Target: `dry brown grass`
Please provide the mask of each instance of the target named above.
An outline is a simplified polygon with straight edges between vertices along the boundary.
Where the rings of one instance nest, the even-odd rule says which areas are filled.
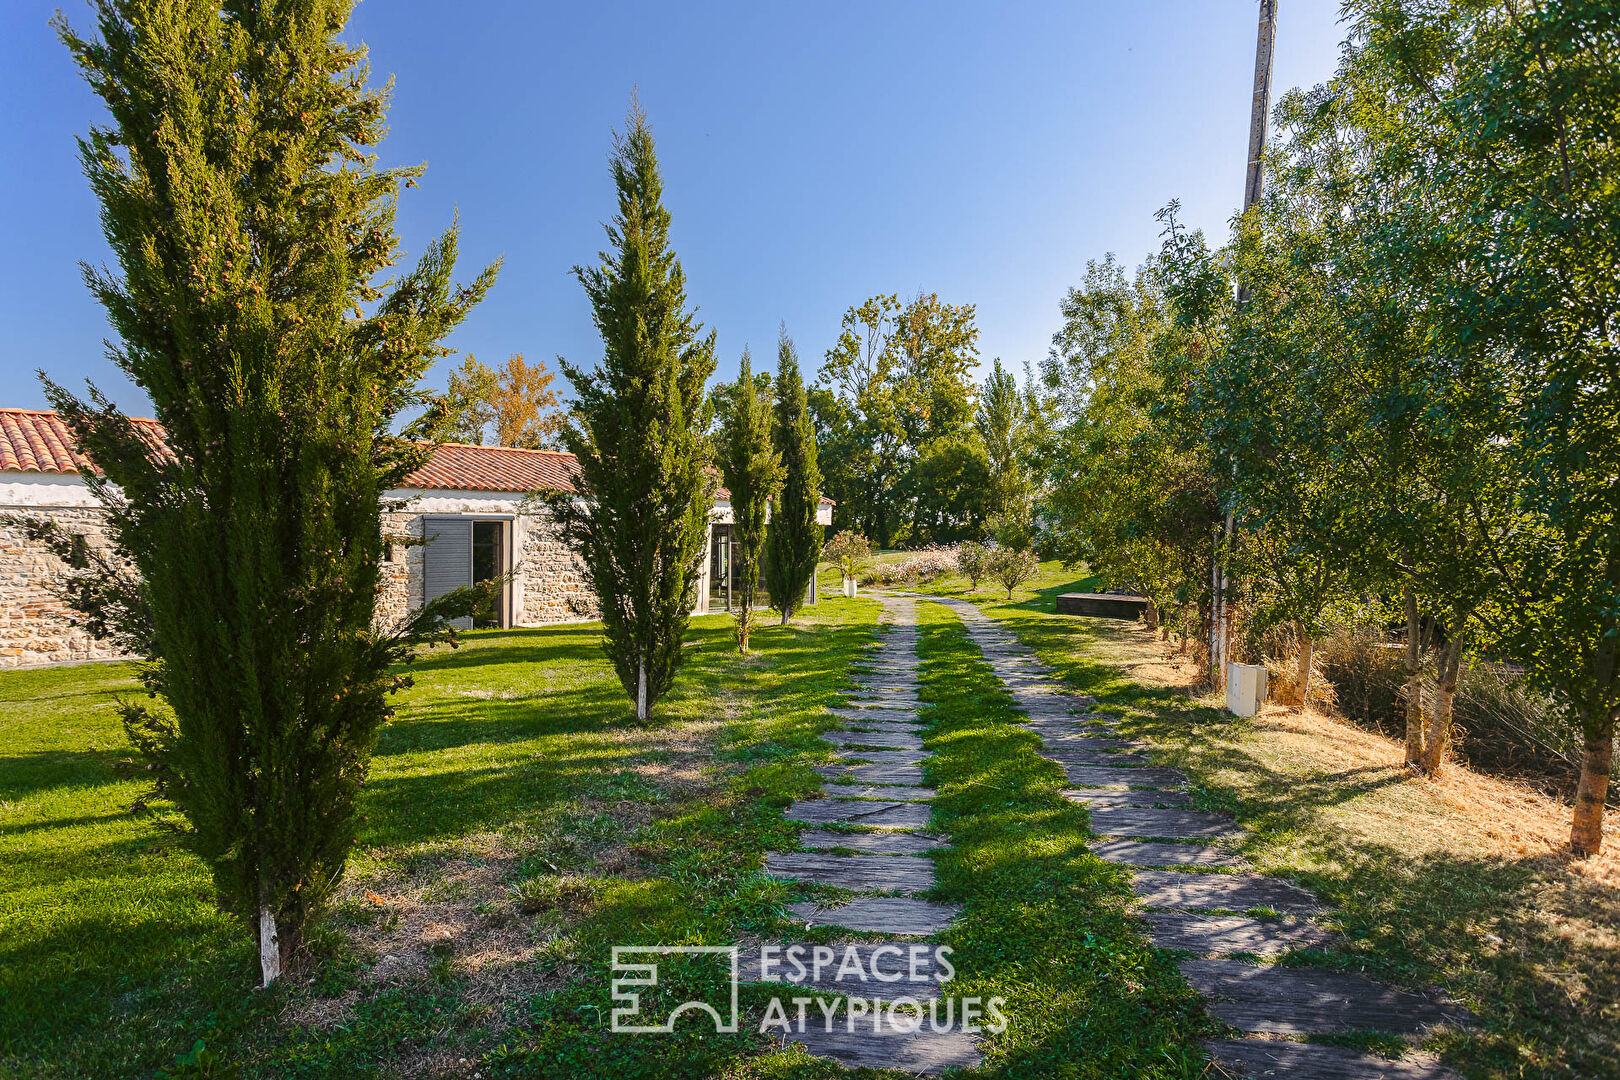
[[[1384,835],[1392,824],[1408,837],[1413,853],[1462,848],[1481,855],[1511,858],[1551,858],[1563,864],[1570,874],[1610,888],[1620,888],[1620,836],[1613,836],[1601,855],[1581,860],[1566,858],[1570,823],[1570,805],[1514,778],[1482,774],[1452,761],[1437,779],[1411,775],[1404,767],[1404,744],[1317,709],[1267,703],[1239,741],[1244,748],[1286,772],[1376,770],[1360,774],[1363,781],[1399,777],[1410,796],[1393,805],[1376,801],[1348,812],[1340,823],[1353,826],[1358,817],[1391,818],[1387,823],[1365,823],[1372,833]],[[1194,665],[1142,627],[1123,624],[1101,630],[1090,652],[1151,686],[1179,690],[1209,707],[1221,707],[1219,698],[1199,691]]]
[[[1110,696],[1129,729],[1151,738],[1163,761],[1186,769],[1211,807],[1233,810],[1250,827],[1242,848],[1259,871],[1292,876],[1323,894],[1345,936],[1337,962],[1400,983],[1443,986],[1465,1001],[1483,1020],[1479,1031],[1441,1036],[1436,1046],[1473,1075],[1508,1078],[1620,1074],[1620,821],[1613,821],[1605,852],[1578,860],[1568,855],[1569,804],[1515,778],[1487,775],[1453,762],[1435,779],[1405,769],[1403,744],[1323,712],[1271,704],[1249,721],[1231,717],[1195,685],[1197,673],[1146,629],[1091,620],[1063,630],[1043,620],[1034,631],[1067,643],[1074,671],[1097,663],[1127,677]]]

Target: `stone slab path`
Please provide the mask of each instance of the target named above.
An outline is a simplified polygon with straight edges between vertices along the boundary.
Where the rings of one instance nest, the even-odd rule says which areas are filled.
[[[1194,955],[1177,963],[1181,974],[1205,998],[1210,1014],[1237,1030],[1265,1038],[1220,1040],[1206,1044],[1211,1056],[1233,1075],[1255,1078],[1294,1077],[1328,1080],[1457,1080],[1455,1073],[1416,1053],[1396,1062],[1335,1046],[1278,1040],[1361,1031],[1417,1035],[1439,1023],[1467,1024],[1471,1017],[1437,995],[1396,990],[1360,975],[1315,969],[1256,964],[1242,957],[1273,957],[1299,949],[1332,947],[1333,934],[1308,918],[1322,911],[1313,894],[1283,880],[1242,872],[1245,860],[1217,842],[1240,837],[1241,827],[1219,815],[1192,810],[1181,771],[1152,765],[1147,745],[1118,736],[1108,715],[1084,711],[1093,700],[1067,694],[1032,650],[966,600],[929,597],[956,612],[987,661],[1042,741],[1042,754],[1062,766],[1072,787],[1065,796],[1088,807],[1098,857],[1134,868],[1133,891],[1144,907],[1149,938],[1159,947]]]
[[[911,598],[883,596],[885,630],[875,650],[855,666],[858,692],[829,714],[841,721],[842,730],[824,732],[821,738],[834,746],[837,763],[815,769],[824,779],[821,798],[796,801],[784,812],[787,819],[829,827],[805,830],[800,837],[801,852],[770,853],[765,868],[771,876],[862,893],[845,903],[808,901],[789,905],[788,912],[805,923],[900,940],[901,944],[832,945],[841,958],[848,947],[864,962],[910,950],[917,940],[942,933],[961,908],[915,898],[937,884],[930,852],[946,842],[925,832],[935,792],[927,787],[922,764],[927,756],[921,735],[915,603]],[[935,1032],[926,1018],[917,1032],[881,1013],[850,1020],[840,1013],[829,1028],[811,1007],[805,1029],[785,1035],[811,1053],[849,1066],[897,1069],[917,1074],[978,1065],[982,1058],[973,1035],[953,1030]],[[948,994],[929,965],[907,964],[896,981],[853,982],[828,970],[818,979],[812,974],[796,985],[853,998],[930,1002]],[[744,968],[743,978],[762,982],[758,963]]]

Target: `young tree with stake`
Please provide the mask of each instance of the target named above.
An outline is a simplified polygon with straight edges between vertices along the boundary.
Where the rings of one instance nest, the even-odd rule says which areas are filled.
[[[591,371],[561,360],[561,368],[578,394],[560,441],[578,458],[573,492],[550,492],[546,497],[562,534],[581,555],[603,619],[606,650],[641,720],[671,685],[682,659],[682,645],[699,579],[714,490],[704,432],[704,386],[714,369],[714,336],[705,335],[686,303],[684,273],[668,239],[670,215],[662,202],[662,182],[650,127],[638,103],[632,105],[624,134],[616,136],[610,163],[619,205],[599,266],[574,270],[590,300],[604,345],[603,360]]]
[[[113,118],[79,143],[118,271],[84,271],[116,331],[113,360],[149,396],[164,433],[162,448],[92,387],[86,402],[47,382],[50,399],[100,472],[85,477],[104,507],[116,551],[140,576],[119,575],[108,561],[76,559],[74,596],[92,624],[142,646],[153,704],[124,706],[124,722],[164,796],[186,817],[186,842],[209,866],[218,903],[256,931],[264,985],[298,960],[304,929],[340,880],[355,831],[355,803],[392,691],[409,682],[390,670],[452,615],[472,609],[467,594],[430,605],[388,632],[374,628],[385,493],[423,462],[425,451],[390,434],[445,337],[493,283],[494,266],[460,289],[451,282],[457,247],[452,227],[391,290],[377,281],[400,254],[393,221],[398,190],[422,170],[374,168],[372,150],[383,136],[387,92],[369,89],[363,50],[339,41],[351,0],[278,4],[96,0],[97,35],[84,37],[59,18],[60,37]]]
[[[741,360],[740,373],[721,431],[722,476],[729,493],[733,516],[733,556],[735,560],[736,588],[733,598],[735,610],[735,631],[739,653],[747,653],[754,620],[761,556],[770,501],[780,485],[780,460],[771,440],[772,411],[760,396],[752,370],[750,354],[745,347]]]

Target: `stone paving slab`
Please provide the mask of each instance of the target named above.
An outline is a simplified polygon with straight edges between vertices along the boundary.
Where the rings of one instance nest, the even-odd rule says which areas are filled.
[[[1087,803],[1094,806],[1113,807],[1184,807],[1192,805],[1191,795],[1185,791],[1165,790],[1131,790],[1083,788],[1065,790],[1062,794],[1071,801]]]
[[[1096,765],[1108,767],[1146,767],[1151,765],[1151,759],[1146,755],[1122,751],[1110,751],[1094,750],[1075,745],[1067,740],[1059,741],[1053,740],[1043,747],[1043,756],[1064,765]]]
[[[844,731],[872,731],[893,732],[918,736],[923,729],[914,721],[851,719],[844,719]]]
[[[852,760],[858,759],[871,764],[902,765],[918,765],[928,756],[920,750],[904,750],[896,749],[872,750],[838,749],[833,752],[836,758]]]
[[[1240,836],[1243,830],[1231,820],[1212,814],[1182,809],[1150,809],[1107,807],[1097,807],[1091,811],[1091,830],[1099,835],[1186,838],[1207,838]]]
[[[821,734],[822,739],[835,745],[921,750],[924,746],[920,737],[909,733],[884,731],[864,732],[826,731]]]
[[[765,872],[771,876],[860,891],[891,891],[909,893],[927,891],[935,886],[933,860],[918,856],[857,855],[849,856],[813,853],[769,853],[765,861]]]
[[[801,847],[812,849],[845,848],[871,854],[900,855],[918,855],[946,846],[942,839],[926,834],[893,831],[849,833],[818,830],[807,830],[800,834],[799,842]]]
[[[880,785],[862,784],[846,785],[845,784],[825,785],[823,789],[828,798],[847,799],[926,802],[936,796],[937,792],[928,788],[905,785],[884,784]]]
[[[833,780],[852,779],[865,783],[921,786],[925,784],[924,770],[918,765],[881,765],[844,765],[818,766],[813,769],[822,777]]]
[[[1433,996],[1394,989],[1357,974],[1309,969],[1251,965],[1233,960],[1207,959],[1182,961],[1177,965],[1183,976],[1206,999],[1210,1014],[1232,1026],[1248,1033],[1296,1035],[1354,1031],[1379,1031],[1411,1035],[1443,1022],[1466,1023],[1471,1018],[1465,1010],[1444,1004]]]
[[[834,707],[826,710],[830,714],[849,721],[867,723],[889,721],[913,725],[917,724],[917,713],[913,710],[886,708],[874,708],[855,709]]]
[[[927,825],[931,816],[931,808],[926,804],[905,802],[873,803],[850,800],[821,799],[795,802],[785,812],[785,816],[792,820],[813,824],[841,823],[886,828],[921,828]]]
[[[1321,909],[1320,903],[1310,892],[1276,878],[1254,875],[1224,874],[1191,874],[1168,871],[1144,870],[1133,875],[1134,892],[1145,906],[1164,908],[1220,908],[1242,911],[1258,907],[1270,908],[1285,914],[1314,914]]]
[[[761,950],[747,950],[738,971],[742,982],[781,986],[793,989],[886,1000],[907,997],[923,1000],[940,997],[950,978],[941,983],[939,976],[952,974],[937,963],[936,946],[917,943],[842,943],[829,945],[783,942],[768,966]]]
[[[1100,736],[1088,730],[1070,725],[1059,725],[1049,722],[1035,721],[1024,726],[1042,737],[1043,742],[1050,742],[1056,747],[1066,749],[1072,748],[1084,752],[1139,751],[1145,749],[1145,744],[1132,740]]]
[[[1068,765],[1064,769],[1070,783],[1078,787],[1101,787],[1120,786],[1157,788],[1180,788],[1187,782],[1186,775],[1178,770],[1160,767],[1124,767]]]
[[[1131,866],[1146,867],[1187,866],[1237,867],[1245,864],[1241,857],[1207,845],[1197,844],[1181,844],[1112,840],[1092,845],[1090,850],[1104,860]]]
[[[875,1033],[870,1019],[857,1020],[854,1032],[846,1031],[841,1012],[828,1032],[820,1020],[806,1023],[806,1032],[787,1035],[785,1041],[800,1043],[811,1055],[830,1058],[848,1067],[885,1068],[916,1074],[935,1073],[952,1068],[975,1067],[981,1059],[974,1036],[958,1031],[935,1034],[925,1026],[920,1032],[899,1031],[886,1025]]]
[[[844,704],[845,708],[858,710],[867,709],[897,709],[915,711],[923,707],[923,702],[915,696],[908,697],[900,694],[884,697],[866,697],[847,699]]]
[[[1313,1080],[1460,1080],[1457,1074],[1426,1055],[1413,1055],[1399,1061],[1393,1061],[1345,1048],[1327,1045],[1258,1040],[1234,1040],[1209,1041],[1205,1047],[1216,1061],[1234,1075],[1249,1080],[1270,1080],[1283,1077]]]
[[[1260,920],[1239,916],[1202,915],[1168,912],[1154,912],[1143,916],[1150,926],[1150,938],[1157,947],[1193,952],[1198,954],[1243,953],[1272,956],[1298,949],[1327,946],[1335,939],[1329,930],[1312,923],[1292,918]]]
[[[940,933],[961,911],[960,905],[942,904],[902,897],[860,897],[843,906],[824,907],[810,901],[788,905],[788,910],[811,925],[835,926],[862,932],[916,936]]]

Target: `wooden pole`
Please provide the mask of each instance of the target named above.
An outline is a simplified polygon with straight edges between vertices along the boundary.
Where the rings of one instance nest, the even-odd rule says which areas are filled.
[[[1243,207],[1245,213],[1261,199],[1263,192],[1263,159],[1268,133],[1277,8],[1277,0],[1260,0],[1249,140]],[[1217,555],[1214,577],[1214,596],[1212,604],[1212,681],[1217,691],[1224,688],[1228,655],[1230,620],[1227,599],[1228,582],[1225,567],[1220,565]],[[1248,287],[1240,282],[1237,299],[1240,305],[1247,302],[1249,295]],[[1233,516],[1229,507],[1225,517],[1225,535],[1229,537],[1233,529]]]
[[[1267,141],[1277,8],[1277,0],[1260,0],[1259,22],[1257,40],[1246,181],[1243,205],[1244,212],[1259,201],[1263,193],[1263,179],[1262,160]]]

